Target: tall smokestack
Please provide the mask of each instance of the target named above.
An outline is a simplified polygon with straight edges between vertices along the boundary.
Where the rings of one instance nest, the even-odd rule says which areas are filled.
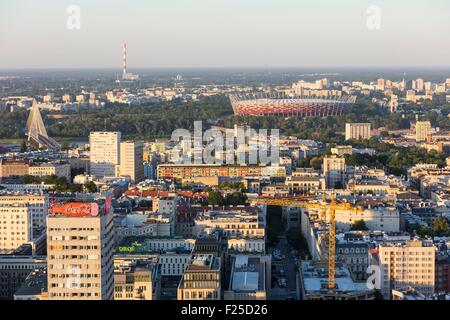
[[[123,48],[123,74],[124,76],[127,72],[127,47],[126,43],[124,43]]]

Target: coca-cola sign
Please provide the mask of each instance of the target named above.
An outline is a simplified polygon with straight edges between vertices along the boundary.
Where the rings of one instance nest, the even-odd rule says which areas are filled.
[[[67,216],[97,216],[99,212],[98,205],[97,203],[90,203],[74,202],[70,202],[72,203],[67,203],[63,205],[57,205],[53,206],[51,210],[53,214],[61,214]]]

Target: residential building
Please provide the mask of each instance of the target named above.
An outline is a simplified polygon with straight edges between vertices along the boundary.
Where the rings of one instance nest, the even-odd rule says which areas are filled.
[[[0,225],[2,228],[0,231],[0,252],[14,250],[26,243],[32,242],[34,238],[33,231],[33,226],[31,212],[29,205],[25,203],[13,203],[9,204],[3,203],[0,206]]]
[[[0,300],[10,300],[14,299],[14,294],[22,285],[30,273],[37,269],[46,267],[46,256],[40,256],[22,255],[16,252],[5,255],[0,255]]]
[[[153,300],[153,269],[152,265],[144,264],[136,262],[120,268],[116,268],[114,272],[114,300]]]
[[[7,159],[0,159],[0,178],[1,180],[5,180],[5,178],[15,178],[22,177],[28,174],[28,168],[29,166],[28,161],[23,160]]]
[[[59,177],[65,178],[69,183],[71,180],[71,168],[69,163],[53,162],[55,163],[50,162],[46,163],[33,163],[29,165],[28,172],[29,175],[37,177],[42,177],[55,175]]]
[[[27,205],[29,212],[30,210],[32,228],[35,230],[44,230],[46,223],[46,219],[49,206],[49,201],[46,195],[30,193],[20,192],[9,193],[7,192],[5,193],[0,193],[0,206],[9,204],[12,205],[16,204],[21,205]]]
[[[431,242],[415,239],[401,243],[383,243],[379,245],[379,261],[381,269],[381,292],[386,299],[391,298],[391,290],[402,290],[411,287],[419,291],[425,295],[433,295],[435,286],[435,260],[436,248]]]
[[[371,124],[369,123],[346,123],[345,130],[345,139],[348,140],[353,140],[351,139],[357,140],[370,139],[371,137]]]
[[[362,281],[368,278],[367,269],[369,265],[369,244],[364,241],[350,241],[344,239],[336,242],[336,260],[345,264],[348,268],[351,274],[353,280],[358,281]]]
[[[346,170],[345,159],[344,157],[338,157],[335,155],[331,155],[333,156],[323,158],[323,174],[325,178],[325,184],[326,188],[330,188],[332,189],[338,187],[343,188],[345,185],[345,174]]]
[[[416,141],[418,142],[425,141],[428,136],[430,135],[431,131],[431,125],[430,121],[417,121],[415,127],[416,137]]]
[[[132,182],[138,183],[144,179],[143,151],[143,142],[133,141],[126,141],[120,143],[120,163],[117,174],[119,176],[129,176]]]
[[[201,176],[202,177],[215,176],[236,178],[256,176],[274,176],[282,177],[286,176],[286,167],[247,165],[238,166],[215,164],[160,164],[157,168],[157,174],[159,179],[188,179]]]

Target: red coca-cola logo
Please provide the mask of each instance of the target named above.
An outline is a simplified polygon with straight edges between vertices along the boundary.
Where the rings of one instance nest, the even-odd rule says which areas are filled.
[[[91,209],[90,204],[68,204],[65,210],[65,213],[71,215],[90,215],[91,211]]]
[[[69,203],[62,205],[57,205],[52,207],[52,213],[55,214],[60,214],[68,216],[87,216],[92,215],[94,216],[98,214],[98,206],[94,205],[94,208],[92,203],[71,202],[73,203]]]

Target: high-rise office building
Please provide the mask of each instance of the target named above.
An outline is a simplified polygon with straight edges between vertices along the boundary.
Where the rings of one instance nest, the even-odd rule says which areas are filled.
[[[130,141],[120,142],[120,165],[118,166],[118,170],[117,175],[122,176],[129,176],[133,182],[141,182],[144,178],[143,153],[143,142]]]
[[[379,261],[381,269],[381,292],[386,299],[390,297],[392,290],[401,290],[411,287],[426,295],[430,295],[434,293],[435,275],[435,253],[436,249],[432,243],[420,240],[412,240],[399,244],[387,243],[379,245]]]
[[[121,132],[90,132],[90,174],[96,178],[102,178],[108,176],[112,177],[115,176],[116,170],[116,166],[120,164],[120,150]]]
[[[424,80],[420,78],[416,79],[416,90],[419,91],[423,91],[424,89]]]
[[[371,137],[371,124],[369,123],[346,123],[345,130],[345,139],[348,140],[354,139],[357,140],[370,139]]]
[[[53,300],[62,300],[66,299],[77,300],[112,300],[114,291],[114,267],[113,252],[114,240],[113,217],[110,199],[93,202],[70,202],[65,204],[53,205],[47,218],[47,253],[48,275],[48,299]]]
[[[428,135],[429,137],[431,130],[431,125],[430,121],[417,121],[415,126],[416,136],[416,141],[420,142],[421,141],[425,141]]]

